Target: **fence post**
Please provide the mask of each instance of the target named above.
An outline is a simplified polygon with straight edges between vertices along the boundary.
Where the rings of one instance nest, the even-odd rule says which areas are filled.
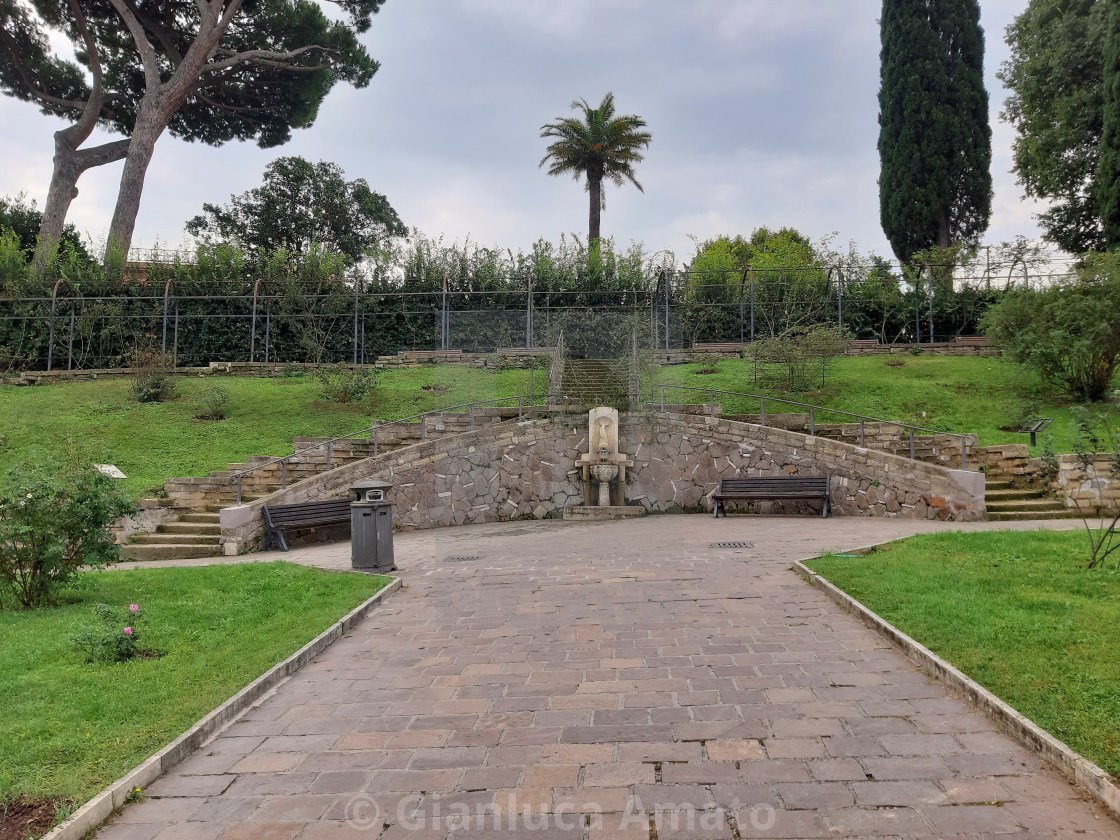
[[[518,421],[520,424],[523,420],[522,397],[518,396]]]
[[[427,434],[426,421],[427,415],[425,414],[421,416],[421,440],[426,442],[427,438]]]
[[[963,470],[967,469],[967,438],[961,436],[961,469]]]
[[[861,448],[865,446],[865,437],[864,424],[864,420],[861,416],[860,421],[860,446]]]
[[[915,459],[915,442],[914,427],[910,427],[909,432],[909,445],[910,459],[913,460]]]
[[[326,445],[326,470],[330,471],[332,467],[332,463],[333,443],[329,440]]]
[[[242,474],[238,473],[236,480],[236,503],[239,507],[242,503]]]
[[[283,459],[281,462],[282,470],[282,477],[281,490],[286,489],[287,479],[287,459]]]
[[[361,281],[360,277],[356,277],[355,282],[354,305],[353,328],[353,364],[357,366],[359,359],[359,341],[358,337],[359,333],[359,323],[360,291]]]
[[[266,301],[266,320],[265,343],[265,358],[264,360],[267,365],[270,361],[270,301]]]
[[[378,426],[374,425],[372,429],[372,433],[374,448],[374,457],[378,457],[379,451]]]
[[[665,408],[665,385],[659,386],[660,390],[660,412],[664,414]]]
[[[709,416],[714,418],[714,392],[709,391]]]
[[[815,436],[815,408],[810,408],[810,432],[811,436]]]
[[[177,343],[179,323],[179,315],[178,302],[176,302],[174,317],[173,349],[173,367],[177,367]]]
[[[760,425],[764,427],[766,426],[765,398],[760,396]]]
[[[475,431],[475,406],[472,404],[470,407],[470,429],[472,432]]]
[[[260,281],[259,278],[254,282],[252,303],[251,322],[250,359],[250,363],[255,362],[255,350],[256,328],[257,316],[258,290]]]
[[[73,347],[75,332],[75,313],[72,301],[71,305],[70,320],[70,327],[68,345],[67,371],[72,370]]]

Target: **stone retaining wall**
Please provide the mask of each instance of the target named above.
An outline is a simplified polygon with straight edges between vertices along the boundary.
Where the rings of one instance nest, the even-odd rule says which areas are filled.
[[[1112,458],[1109,454],[1098,454],[1087,471],[1078,464],[1076,455],[1065,454],[1058,456],[1058,474],[1055,482],[1058,495],[1068,508],[1076,509],[1086,513],[1100,509],[1111,511],[1120,511],[1120,478],[1113,469]]]
[[[654,513],[711,510],[710,495],[723,475],[832,475],[832,507],[836,515],[898,516],[963,520],[984,518],[984,474],[958,471],[832,440],[717,418],[666,413],[625,415],[620,424],[620,449],[636,462],[628,473],[627,500]],[[420,444],[354,463],[314,477],[244,506],[222,510],[222,539],[228,554],[257,548],[263,530],[261,508],[267,504],[289,504],[323,498],[344,497],[352,483],[371,477],[393,482],[394,523],[400,527],[423,528],[559,515],[565,506],[582,502],[583,490],[575,462],[587,447],[586,414],[556,416],[503,425]],[[820,513],[813,503],[766,502],[750,504],[760,512]]]

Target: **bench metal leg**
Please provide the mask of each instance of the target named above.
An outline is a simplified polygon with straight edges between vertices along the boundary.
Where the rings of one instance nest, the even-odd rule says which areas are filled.
[[[830,499],[827,495],[824,499],[823,507],[822,518],[828,518],[830,514]]]

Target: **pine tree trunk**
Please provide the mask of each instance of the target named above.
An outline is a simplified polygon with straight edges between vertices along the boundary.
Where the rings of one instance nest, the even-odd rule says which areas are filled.
[[[138,115],[121,178],[117,201],[109,232],[109,248],[120,252],[126,259],[133,235],[147,170],[153,156],[155,144],[168,122],[160,110],[154,109],[152,113]]]
[[[73,126],[55,133],[54,167],[39,231],[39,241],[37,245],[33,264],[36,270],[41,270],[47,263],[62,237],[70,204],[78,194],[77,183],[80,177],[87,169],[117,161],[125,157],[130,144],[128,140],[110,142],[88,149],[76,149],[74,143],[79,134],[75,134]]]
[[[590,201],[589,220],[589,249],[600,237],[600,225],[602,202],[602,180],[600,175],[588,173],[588,180]]]

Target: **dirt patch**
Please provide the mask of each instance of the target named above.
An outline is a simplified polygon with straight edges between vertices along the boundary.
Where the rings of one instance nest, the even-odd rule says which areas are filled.
[[[25,840],[30,837],[37,838],[47,833],[54,826],[59,808],[66,801],[60,798],[48,799],[31,799],[21,795],[0,805],[0,840]]]

